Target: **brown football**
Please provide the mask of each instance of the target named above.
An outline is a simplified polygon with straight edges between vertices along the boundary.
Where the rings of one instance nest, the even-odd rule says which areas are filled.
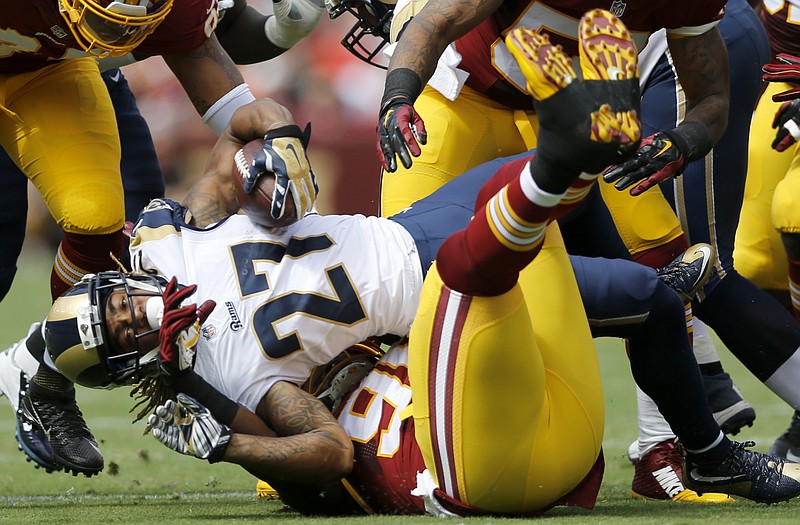
[[[285,208],[283,218],[275,220],[270,214],[275,183],[275,175],[271,173],[263,173],[259,176],[255,186],[250,193],[244,191],[243,183],[254,157],[264,144],[263,139],[256,139],[245,144],[234,156],[232,175],[239,203],[241,208],[253,222],[269,228],[278,228],[287,226],[297,221],[295,204],[291,192],[287,195],[284,204]]]

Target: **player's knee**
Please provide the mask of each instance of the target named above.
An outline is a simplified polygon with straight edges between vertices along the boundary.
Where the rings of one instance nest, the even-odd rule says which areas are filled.
[[[795,185],[794,180],[784,179],[777,186],[773,196],[772,209],[772,222],[774,227],[781,233],[800,233],[800,207],[797,206],[796,199],[796,195],[800,194],[800,184]]]
[[[665,330],[669,332],[676,330],[685,332],[686,328],[685,313],[684,303],[677,293],[663,282],[659,281],[653,291],[652,306],[648,319],[645,324],[651,327],[646,329],[653,329],[657,331]]]
[[[94,188],[90,191],[61,197],[57,205],[50,208],[58,210],[54,215],[59,226],[66,232],[88,235],[107,234],[121,229],[124,223],[124,208],[121,187],[115,192],[109,188]]]

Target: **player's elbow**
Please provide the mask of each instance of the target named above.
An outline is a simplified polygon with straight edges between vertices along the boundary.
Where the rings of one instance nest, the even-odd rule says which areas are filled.
[[[322,460],[323,465],[319,465],[320,474],[326,478],[320,481],[336,481],[350,474],[353,468],[354,460],[354,450],[352,442],[342,429],[339,431],[334,432],[331,436]]]

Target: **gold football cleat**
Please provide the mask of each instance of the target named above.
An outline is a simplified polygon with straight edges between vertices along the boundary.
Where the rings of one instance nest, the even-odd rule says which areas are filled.
[[[545,100],[570,84],[578,76],[572,67],[570,58],[562,50],[560,46],[551,44],[547,35],[538,33],[529,29],[517,28],[510,32],[506,37],[506,45],[519,64],[527,82],[527,91],[538,100]]]

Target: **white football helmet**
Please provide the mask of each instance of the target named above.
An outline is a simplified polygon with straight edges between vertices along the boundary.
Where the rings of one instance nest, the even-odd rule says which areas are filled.
[[[61,373],[75,383],[92,388],[108,388],[132,384],[156,371],[158,348],[140,348],[141,339],[156,332],[158,328],[140,332],[135,328],[138,324],[131,296],[161,297],[166,281],[162,278],[150,275],[115,272],[102,272],[98,274],[89,274],[54,302],[45,321],[45,340],[47,351]],[[127,294],[135,334],[131,348],[121,349],[112,349],[105,321],[106,301],[112,292],[124,290]]]

